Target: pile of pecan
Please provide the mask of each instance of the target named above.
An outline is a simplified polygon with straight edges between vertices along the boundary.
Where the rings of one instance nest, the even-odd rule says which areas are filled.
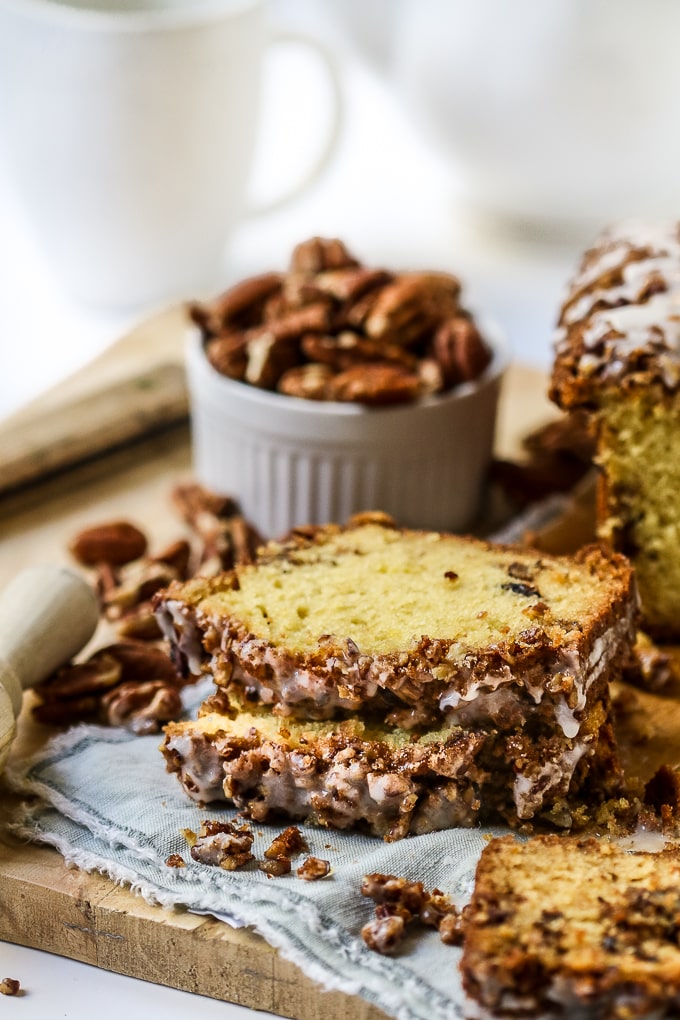
[[[375,903],[375,919],[364,925],[361,932],[365,944],[371,949],[384,955],[389,955],[397,950],[405,935],[407,927],[417,922],[425,926],[437,929],[443,943],[451,945],[460,945],[463,937],[464,912],[460,912],[445,893],[438,889],[427,891],[421,881],[411,881],[399,876],[375,873],[364,876],[360,892]]]
[[[197,862],[231,871],[240,869],[256,860],[252,850],[254,835],[247,824],[238,824],[234,821],[204,820],[198,833],[188,829],[182,831],[189,846],[192,859]],[[309,849],[305,839],[297,826],[290,826],[274,837],[270,845],[264,852],[264,859],[257,861],[258,868],[270,878],[279,877],[292,873],[292,858]],[[296,870],[297,876],[306,881],[314,881],[328,876],[331,870],[330,862],[309,855]],[[172,854],[165,863],[172,867],[185,867],[186,863],[180,854]]]
[[[163,723],[177,718],[182,713],[181,689],[186,680],[179,676],[168,654],[150,603],[154,594],[173,580],[184,580],[196,575],[208,576],[252,560],[261,538],[240,513],[235,502],[229,497],[220,497],[193,483],[176,486],[172,493],[173,503],[187,529],[188,537],[182,536],[152,556],[147,535],[130,521],[119,520],[81,530],[68,546],[75,560],[90,572],[98,595],[102,617],[114,630],[117,640],[98,649],[83,662],[71,662],[62,667],[34,689],[40,701],[33,708],[34,717],[45,724],[62,725],[88,720],[105,725],[125,726],[137,734],[156,733]]]
[[[244,280],[208,304],[193,304],[189,314],[201,330],[208,359],[216,370],[231,378],[283,394],[316,400],[347,401],[370,405],[384,405],[411,402],[429,394],[444,392],[463,382],[476,380],[491,361],[491,353],[471,316],[460,304],[460,283],[455,276],[442,272],[393,272],[361,265],[339,240],[315,237],[295,247],[287,273],[270,272]]]

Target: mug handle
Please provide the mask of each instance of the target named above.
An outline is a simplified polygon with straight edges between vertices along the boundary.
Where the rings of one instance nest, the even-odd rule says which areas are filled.
[[[270,45],[293,44],[305,46],[316,53],[327,74],[329,84],[332,108],[330,122],[326,137],[312,165],[304,171],[299,180],[294,183],[280,195],[266,201],[249,204],[246,215],[254,217],[265,215],[278,210],[300,196],[322,173],[329,163],[337,147],[344,119],[344,102],[337,61],[331,50],[317,39],[300,33],[282,30],[274,30],[270,35]]]

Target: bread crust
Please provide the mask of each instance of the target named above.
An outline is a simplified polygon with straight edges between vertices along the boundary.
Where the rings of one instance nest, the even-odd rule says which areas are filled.
[[[226,801],[256,822],[274,821],[279,816],[333,828],[357,828],[388,840],[459,826],[470,827],[482,822],[502,822],[518,828],[536,822],[563,828],[588,824],[604,801],[621,796],[625,791],[606,705],[599,705],[597,730],[570,740],[557,732],[501,734],[496,730],[452,728],[419,738],[356,718],[339,723],[313,724],[278,719],[262,708],[251,710],[242,704],[232,717],[212,711],[210,701],[198,720],[168,724],[162,748],[168,771],[175,773],[186,792],[197,802]]]
[[[668,848],[658,853],[629,853],[620,846],[592,838],[583,840],[547,835],[520,844],[511,836],[492,841],[483,851],[477,870],[472,901],[466,912],[465,938],[461,968],[466,992],[494,1014],[530,1016],[558,1011],[562,1016],[586,1007],[593,1020],[618,1017],[675,1016],[680,1005],[680,950],[677,944],[677,917],[680,910],[680,847]]]

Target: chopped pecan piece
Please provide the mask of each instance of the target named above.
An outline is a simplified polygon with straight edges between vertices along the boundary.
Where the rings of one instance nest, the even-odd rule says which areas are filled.
[[[297,826],[289,826],[275,837],[269,847],[264,853],[264,856],[269,859],[275,859],[281,856],[291,857],[300,853],[308,849],[307,843],[300,830]]]
[[[266,389],[275,389],[283,373],[297,364],[299,359],[297,342],[289,339],[277,339],[272,333],[266,332],[251,339],[247,345],[247,363],[244,377],[247,382],[255,386]]]
[[[258,868],[270,877],[279,877],[290,873],[292,866],[290,858],[283,856],[277,856],[258,863]]]
[[[165,862],[166,866],[173,868],[182,868],[186,867],[186,862],[180,854],[176,853],[171,853],[168,857]]]
[[[454,909],[445,914],[442,918],[438,926],[439,934],[442,942],[448,945],[461,946],[464,936],[464,915]]]
[[[298,877],[306,881],[315,881],[326,877],[330,874],[331,866],[329,861],[312,856],[308,856],[297,869],[296,873]]]
[[[7,977],[0,981],[0,994],[8,996],[18,996],[21,992],[21,988],[19,980]]]
[[[333,371],[328,365],[311,362],[288,369],[283,373],[278,382],[277,389],[282,394],[306,399],[319,400],[327,399],[328,387],[334,375]]]
[[[251,849],[254,837],[252,832],[246,824],[238,827],[231,822],[222,822],[207,820],[202,823],[199,834],[190,833],[194,840],[190,848],[191,855],[194,860],[212,866],[218,866],[226,870],[236,870],[254,859]]]
[[[395,915],[373,919],[361,928],[361,936],[368,948],[383,955],[388,955],[396,951],[403,939],[405,932],[405,924],[402,917]]]
[[[410,881],[400,877],[378,873],[373,873],[365,876],[362,883],[361,890],[362,895],[371,899],[377,904],[388,904],[401,907],[412,916],[417,916],[420,912],[424,900],[425,894],[422,882],[416,881]]]

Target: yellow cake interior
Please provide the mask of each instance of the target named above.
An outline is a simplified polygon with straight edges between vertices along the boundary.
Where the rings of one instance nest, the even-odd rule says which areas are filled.
[[[677,630],[677,608],[680,585],[680,415],[680,398],[666,396],[655,387],[647,392],[624,398],[612,393],[603,404],[599,414],[598,460],[606,474],[608,494],[605,518],[600,521],[600,536],[615,543],[634,563],[645,619],[656,628]]]
[[[214,590],[200,599],[200,610],[209,616],[236,618],[253,633],[302,653],[317,650],[321,635],[349,635],[361,650],[377,654],[407,648],[422,635],[460,640],[466,647],[488,646],[539,623],[550,638],[564,636],[565,623],[586,628],[621,587],[615,573],[595,572],[589,565],[522,554],[436,533],[402,532],[373,524],[341,532],[322,543],[296,550],[288,557],[273,558],[239,572],[239,589]]]

